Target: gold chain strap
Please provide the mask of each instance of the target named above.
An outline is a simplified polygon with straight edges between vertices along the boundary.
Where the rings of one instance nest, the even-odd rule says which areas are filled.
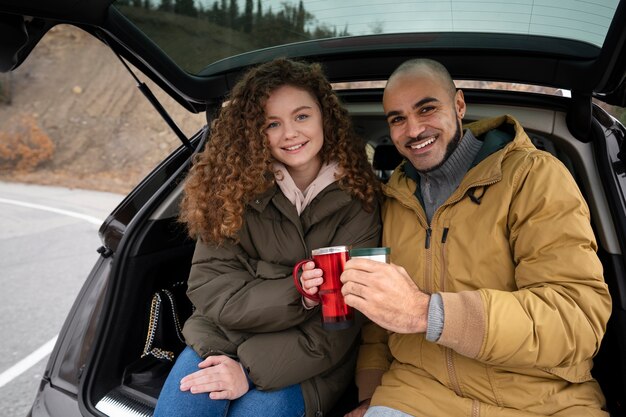
[[[158,292],[153,295],[151,303],[148,332],[143,352],[141,356],[142,358],[148,355],[150,355],[158,359],[164,359],[169,361],[173,361],[175,356],[173,352],[158,348],[152,348],[152,344],[153,344],[160,313],[160,308],[162,301],[161,296]],[[178,334],[180,331],[180,325],[175,311],[174,312],[175,322]],[[174,306],[172,294],[166,290],[165,291],[173,306]],[[178,335],[179,339],[182,335]]]
[[[169,290],[165,289],[163,291],[168,298],[172,307],[172,311],[173,319],[175,326],[176,334],[179,340],[183,343],[185,343],[184,337],[182,334],[182,329],[177,312],[177,308],[174,296]]]

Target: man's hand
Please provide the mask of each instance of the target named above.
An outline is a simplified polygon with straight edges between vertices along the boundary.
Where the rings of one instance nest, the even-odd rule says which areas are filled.
[[[428,307],[430,296],[419,290],[403,267],[365,259],[352,259],[345,263],[344,271],[341,276],[341,281],[343,282],[342,291],[346,303],[360,311],[375,323],[388,330],[398,333],[422,333],[426,331],[427,323]]]
[[[319,287],[323,282],[323,272],[320,268],[315,268],[315,263],[311,261],[306,263],[302,266],[302,273],[300,279],[301,285],[303,289],[306,293],[310,295],[314,295],[318,293]],[[306,297],[303,297],[303,301],[308,308],[312,308],[319,304],[319,302],[314,301]]]
[[[180,387],[181,391],[189,391],[194,394],[203,393],[209,393],[210,398],[216,400],[223,399],[234,400],[244,395],[249,389],[249,383],[245,373],[240,363],[227,356],[219,355],[221,356],[209,356],[197,366],[203,369],[186,376],[182,379]]]
[[[344,415],[344,417],[363,417],[369,407],[371,400],[372,399],[368,399],[363,401],[355,408],[355,409]]]

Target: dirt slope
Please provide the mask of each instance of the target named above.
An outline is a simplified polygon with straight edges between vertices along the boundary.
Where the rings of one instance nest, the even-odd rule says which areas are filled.
[[[0,82],[10,87],[10,103],[0,103],[0,179],[67,186],[125,193],[172,150],[180,145],[179,141],[135,86],[134,80],[109,49],[86,33],[69,26],[59,26],[46,35],[23,65],[10,75],[4,74]],[[197,131],[205,122],[204,115],[192,115],[141,76],[161,101],[177,123],[188,136]]]

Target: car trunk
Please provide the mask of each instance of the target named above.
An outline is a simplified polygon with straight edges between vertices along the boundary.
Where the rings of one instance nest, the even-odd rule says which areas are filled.
[[[192,308],[183,293],[195,244],[176,217],[183,179],[189,163],[189,155],[182,146],[179,154],[161,167],[161,174],[170,164],[167,184],[152,197],[145,210],[139,212],[128,222],[122,237],[117,240],[111,255],[114,259],[113,277],[109,291],[109,307],[104,313],[108,322],[101,327],[102,332],[86,372],[85,406],[93,411],[92,407],[110,416],[127,415],[150,415],[172,362],[152,355],[144,355],[149,337],[151,302],[159,290],[168,289],[176,298],[178,318],[182,324]],[[598,180],[593,163],[594,142],[604,142],[603,129],[595,129],[592,134],[603,136],[590,143],[582,143],[567,130],[567,99],[559,97],[476,91],[466,91],[468,103],[468,120],[492,116],[507,112],[517,117],[527,129],[536,146],[553,154],[563,162],[576,179],[592,210],[592,218],[600,246],[599,253],[605,268],[605,277],[615,297],[619,297],[618,283],[622,273],[622,258],[619,248],[619,239],[611,225],[604,191],[593,187]],[[372,146],[371,156],[379,177],[386,178],[399,159],[392,147],[380,104],[381,90],[353,90],[344,95],[344,101],[353,116],[355,127],[364,140],[364,146]],[[616,304],[617,314],[613,315],[594,373],[599,379],[614,412],[618,415],[624,395],[624,370],[616,374],[615,369],[624,337],[623,310]],[[160,320],[168,319],[164,333],[157,332],[152,346],[177,353],[184,348],[170,319],[169,304],[161,292],[162,299]],[[356,404],[355,388],[351,387],[331,415],[341,415]],[[198,136],[192,140],[196,147],[202,138]],[[150,185],[150,178],[137,190]],[[129,409],[136,410],[137,414],[127,414]]]

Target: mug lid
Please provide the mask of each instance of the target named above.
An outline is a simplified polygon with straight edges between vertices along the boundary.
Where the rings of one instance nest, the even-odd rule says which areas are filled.
[[[362,256],[389,255],[391,251],[389,247],[377,247],[375,248],[356,248],[350,250],[350,255],[355,257]]]
[[[332,247],[328,247],[320,248],[312,250],[312,254],[313,256],[320,255],[331,254],[335,253],[346,252],[350,250],[350,246],[334,246]]]

